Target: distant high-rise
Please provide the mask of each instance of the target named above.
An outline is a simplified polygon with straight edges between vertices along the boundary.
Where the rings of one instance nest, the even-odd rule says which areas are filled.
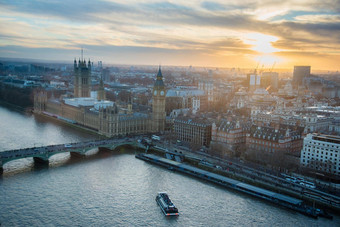
[[[88,64],[87,65],[85,60],[79,60],[77,65],[77,60],[74,60],[74,97],[90,97],[91,89],[91,63],[89,59]]]
[[[111,80],[110,70],[107,68],[106,68],[102,70],[102,77],[103,81],[108,82],[112,81]]]
[[[261,87],[265,88],[266,89],[275,90],[275,92],[278,88],[278,73],[276,72],[263,72],[261,78]]]
[[[294,86],[296,86],[303,85],[304,81],[304,77],[305,78],[310,76],[311,66],[294,66],[293,78],[293,82]]]
[[[98,69],[102,69],[102,61],[98,61]]]
[[[247,85],[249,86],[249,90],[252,91],[253,91],[258,87],[260,87],[261,83],[261,79],[260,75],[256,74],[247,74]]]

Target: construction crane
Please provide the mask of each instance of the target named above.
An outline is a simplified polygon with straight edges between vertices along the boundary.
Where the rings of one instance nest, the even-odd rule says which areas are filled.
[[[258,66],[259,68],[260,61],[259,61],[254,71],[254,74],[258,73],[257,72]]]
[[[262,64],[262,67],[260,71],[259,72],[260,75],[262,73],[264,68],[264,64]]]
[[[275,61],[272,66],[272,67],[269,72],[273,72],[272,71],[276,63],[276,61]]]

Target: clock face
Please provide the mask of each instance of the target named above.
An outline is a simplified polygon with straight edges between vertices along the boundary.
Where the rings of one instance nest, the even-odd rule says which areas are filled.
[[[155,90],[154,93],[154,95],[157,95],[157,90]]]
[[[163,96],[164,95],[164,91],[162,91],[159,93]]]

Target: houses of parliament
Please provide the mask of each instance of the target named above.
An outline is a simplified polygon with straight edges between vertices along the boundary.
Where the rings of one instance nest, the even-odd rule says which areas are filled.
[[[152,93],[152,113],[133,112],[132,103],[130,103],[126,106],[119,106],[114,102],[106,100],[103,82],[101,79],[96,98],[91,97],[91,62],[83,60],[78,61],[74,60],[74,93],[72,98],[66,97],[56,99],[52,97],[48,98],[46,91],[37,92],[34,96],[34,113],[50,116],[94,131],[101,135],[111,137],[121,135],[153,133],[164,131],[165,127],[165,119],[166,115],[165,108],[165,95],[166,93],[160,66],[157,74]]]

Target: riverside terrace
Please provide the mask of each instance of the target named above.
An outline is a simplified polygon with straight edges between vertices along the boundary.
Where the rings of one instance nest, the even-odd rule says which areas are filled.
[[[136,158],[150,162],[177,171],[184,173],[206,180],[234,190],[243,192],[250,195],[257,197],[294,210],[306,215],[316,218],[319,216],[328,218],[332,219],[333,217],[323,210],[304,204],[302,200],[271,191],[247,184],[240,181],[229,178],[215,173],[211,172],[189,165],[157,156],[152,154],[144,154],[140,153],[135,156]]]
[[[299,185],[288,182],[283,178],[252,168],[240,163],[231,162],[230,160],[224,161],[218,158],[204,155],[204,157],[196,153],[177,147],[175,151],[170,150],[161,143],[153,140],[150,148],[154,151],[162,153],[169,159],[174,159],[180,163],[184,160],[191,160],[191,161],[203,163],[204,160],[214,163],[213,168],[218,168],[214,165],[218,164],[221,169],[218,170],[225,172],[233,171],[233,175],[246,181],[253,182],[255,181],[267,186],[272,185],[277,190],[283,191],[284,190],[298,197],[302,197],[336,209],[337,211],[340,210],[340,200],[338,196],[323,192],[317,189],[306,188]],[[148,142],[142,138],[147,135],[139,135],[132,138],[113,138],[109,139],[83,142],[68,144],[63,144],[13,150],[0,152],[0,171],[3,172],[3,165],[8,162],[18,159],[33,157],[34,161],[38,163],[41,162],[47,164],[49,163],[49,157],[59,153],[69,152],[73,156],[81,156],[86,154],[90,150],[97,148],[105,148],[111,150],[113,150],[118,147],[127,145],[147,151],[149,148]],[[143,145],[145,143],[147,147]]]
[[[79,156],[80,155],[85,155],[87,151],[91,150],[95,148],[105,148],[113,150],[120,146],[128,145],[140,148],[145,149],[146,147],[136,141],[136,138],[116,138],[114,139],[110,139],[91,141],[66,144],[53,145],[38,147],[19,149],[15,150],[11,150],[0,152],[0,173],[3,174],[3,165],[8,162],[19,159],[33,157],[34,162],[47,163],[49,162],[49,158],[54,155],[60,153],[70,152],[71,155]]]

